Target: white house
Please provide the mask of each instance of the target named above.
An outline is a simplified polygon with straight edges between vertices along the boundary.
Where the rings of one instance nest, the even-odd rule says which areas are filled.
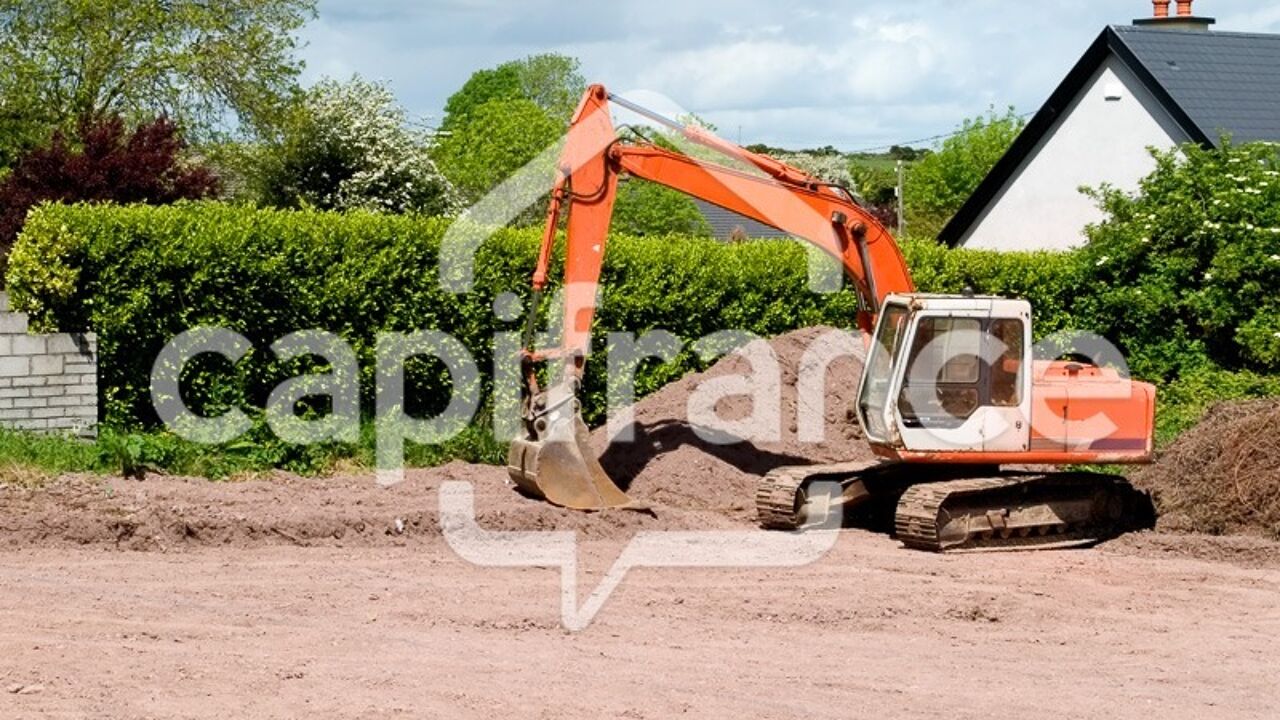
[[[1079,188],[1107,183],[1123,189],[1136,189],[1138,181],[1155,168],[1147,147],[1166,149],[1189,141],[1214,146],[1227,134],[1236,142],[1280,139],[1280,35],[1211,32],[1212,19],[1193,16],[1190,1],[1178,2],[1178,15],[1169,16],[1169,0],[1156,0],[1156,17],[1105,29],[941,234],[939,240],[949,245],[1002,250],[1067,249],[1084,243],[1084,227],[1103,218],[1094,201],[1079,192]]]

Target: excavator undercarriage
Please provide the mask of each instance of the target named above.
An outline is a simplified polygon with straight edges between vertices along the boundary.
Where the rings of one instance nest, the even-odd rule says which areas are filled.
[[[1151,527],[1155,516],[1150,498],[1119,476],[1093,472],[1004,470],[990,466],[937,466],[870,461],[833,465],[781,467],[770,472],[759,484],[756,498],[759,523],[767,529],[796,530],[824,523],[829,513],[850,511],[873,504],[892,515],[892,533],[908,547],[935,552],[1065,548],[1092,544],[1128,531]],[[873,509],[870,522],[885,524]]]

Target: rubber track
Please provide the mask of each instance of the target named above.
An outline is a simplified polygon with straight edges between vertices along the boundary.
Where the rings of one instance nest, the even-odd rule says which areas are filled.
[[[936,552],[960,550],[998,550],[1043,549],[1084,545],[1102,540],[1114,533],[1114,528],[1105,526],[1073,526],[1063,529],[1057,526],[1047,526],[1056,534],[1001,537],[986,537],[971,535],[964,543],[944,548],[939,536],[943,508],[948,502],[993,493],[998,495],[1020,485],[1031,487],[1077,485],[1083,488],[1109,487],[1113,490],[1120,490],[1123,483],[1118,478],[1093,474],[1047,473],[1043,474],[974,478],[916,485],[910,487],[900,500],[895,518],[896,537],[908,547]],[[999,502],[992,505],[1003,507],[1008,503]]]
[[[769,472],[759,483],[756,494],[756,505],[759,524],[765,529],[784,530],[797,530],[805,523],[805,517],[798,510],[797,495],[807,483],[817,480],[830,480],[836,482],[854,477],[884,465],[878,460],[833,464],[802,466],[789,466],[777,468]]]
[[[757,488],[756,501],[758,520],[761,526],[766,529],[783,530],[794,530],[799,528],[803,522],[803,518],[797,510],[797,494],[814,469],[801,466],[779,468],[769,472],[761,481]]]

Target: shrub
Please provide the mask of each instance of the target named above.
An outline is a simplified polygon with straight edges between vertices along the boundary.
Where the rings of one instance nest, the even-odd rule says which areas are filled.
[[[910,240],[900,243],[918,289],[925,292],[960,293],[967,287],[979,294],[1028,299],[1032,303],[1033,325],[1038,339],[1052,333],[1078,327],[1070,311],[1072,301],[1078,294],[1078,262],[1073,254],[1048,252],[1008,253],[985,250],[953,250],[930,240]]]
[[[1075,305],[1082,321],[1117,343],[1128,356],[1135,371],[1148,378],[1168,380],[1208,362],[1230,370],[1280,372],[1280,159],[1275,145],[1262,143],[1235,146],[1225,141],[1221,149],[1206,149],[1193,145],[1155,154],[1156,169],[1133,194],[1106,187],[1094,191],[1109,219],[1089,229],[1090,242],[1079,254],[1084,292]]]
[[[628,178],[619,183],[617,197],[611,227],[615,234],[636,236],[685,235],[708,237],[712,235],[712,228],[696,204],[686,194],[649,182],[632,178]]]
[[[1269,376],[1245,371],[1231,372],[1212,365],[1204,365],[1190,370],[1175,380],[1160,387],[1157,400],[1157,440],[1163,445],[1198,423],[1210,407],[1219,402],[1265,398],[1280,396],[1280,376]]]
[[[450,333],[470,349],[483,371],[491,365],[494,332],[520,330],[522,322],[501,323],[493,314],[493,298],[509,290],[526,297],[539,236],[536,230],[500,230],[480,247],[475,263],[474,291],[456,296],[441,290],[436,275],[437,257],[448,220],[365,213],[259,210],[209,202],[165,207],[44,206],[34,212],[16,247],[8,277],[15,304],[32,313],[33,324],[44,329],[93,329],[98,333],[101,361],[100,388],[107,423],[129,427],[154,423],[148,391],[151,365],[161,347],[176,334],[198,325],[221,325],[245,334],[256,347],[231,372],[214,366],[185,379],[188,401],[194,406],[236,404],[261,408],[271,388],[300,369],[273,361],[268,349],[271,342],[298,329],[319,328],[335,331],[353,345],[361,362],[364,397],[372,395],[374,338],[381,330],[435,329]],[[637,238],[613,237],[606,257],[595,347],[602,351],[606,331],[667,329],[688,340],[733,327],[768,336],[817,322],[853,326],[856,303],[849,291],[820,296],[807,290],[807,255],[799,242],[768,240],[729,245],[701,238]],[[1062,323],[1061,300],[1043,287],[1054,275],[1051,257],[970,253],[909,242],[906,251],[924,290],[956,290],[968,283],[979,289],[1034,296],[1039,316],[1053,328]],[[424,364],[409,368],[410,385],[422,408],[437,408],[450,382],[445,369]],[[645,365],[636,380],[642,394],[701,365],[688,352],[671,366]],[[588,365],[586,416],[597,421],[603,412],[605,363],[602,355]]]
[[[325,79],[308,90],[285,117],[278,140],[249,154],[247,173],[258,200],[273,207],[294,208],[304,206],[337,210],[363,209],[390,212],[412,211],[439,214],[451,209],[451,192],[448,184],[436,169],[428,154],[432,141],[430,134],[413,126],[388,86],[355,76],[343,83]]]
[[[209,196],[217,192],[218,180],[208,169],[183,162],[181,156],[184,146],[175,124],[162,117],[129,131],[119,116],[82,121],[74,140],[56,132],[48,145],[22,155],[13,169],[0,183],[0,256],[6,256],[20,229],[30,208],[44,201],[107,201],[160,204]]]

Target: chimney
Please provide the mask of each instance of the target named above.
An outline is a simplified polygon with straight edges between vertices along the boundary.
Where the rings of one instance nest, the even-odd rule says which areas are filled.
[[[1176,16],[1170,16],[1170,6],[1173,0],[1153,0],[1153,16],[1149,18],[1136,19],[1133,25],[1144,26],[1166,30],[1185,30],[1207,32],[1216,21],[1214,18],[1196,16],[1193,12],[1193,0],[1177,0]]]

